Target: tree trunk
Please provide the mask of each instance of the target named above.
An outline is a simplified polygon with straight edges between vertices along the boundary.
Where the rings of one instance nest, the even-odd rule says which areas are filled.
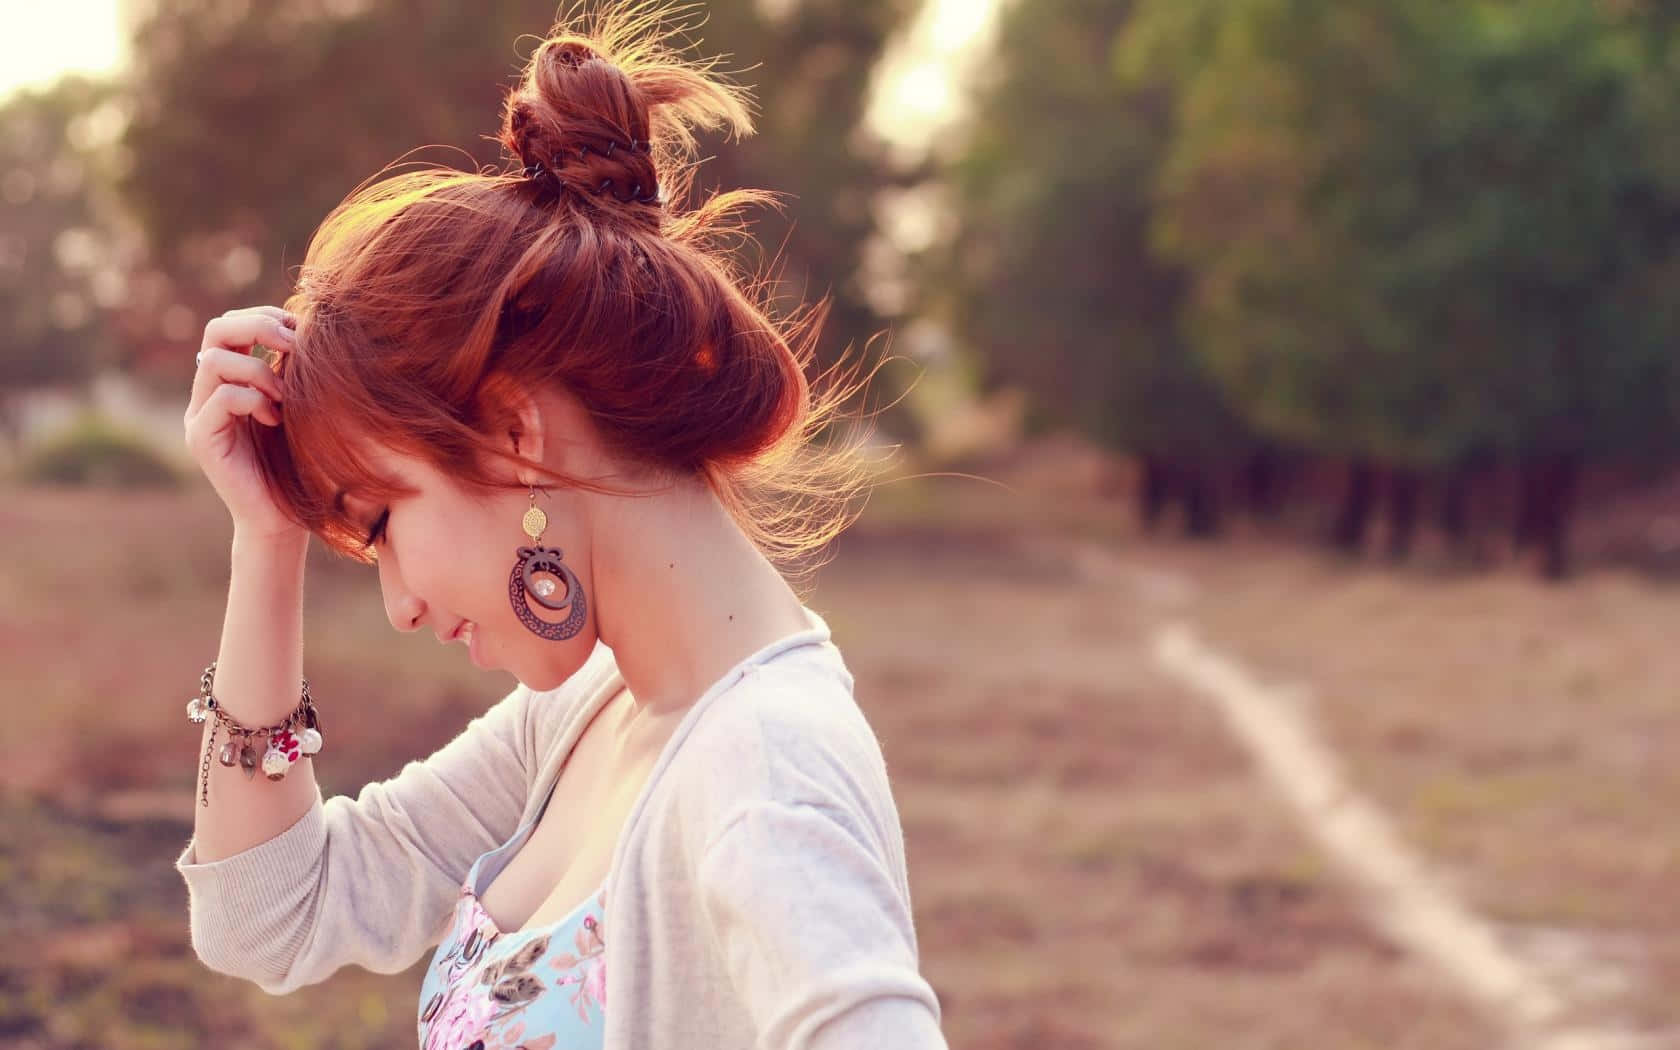
[[[1394,561],[1402,561],[1409,557],[1416,531],[1421,483],[1417,473],[1397,469],[1390,472],[1388,500],[1389,523],[1388,546],[1388,557]]]
[[[1157,526],[1168,499],[1170,490],[1169,469],[1165,461],[1153,456],[1144,456],[1142,460],[1142,477],[1138,492],[1138,511],[1140,519],[1146,531],[1153,532]]]
[[[1349,464],[1346,487],[1341,510],[1331,535],[1332,545],[1350,552],[1358,551],[1363,545],[1374,502],[1375,490],[1375,470],[1367,460],[1357,459]]]
[[[1183,493],[1186,514],[1185,523],[1186,535],[1195,538],[1211,538],[1219,533],[1219,518],[1217,495],[1205,469],[1199,465],[1183,467]]]
[[[1268,448],[1259,448],[1245,462],[1242,473],[1242,489],[1246,510],[1258,517],[1272,517],[1279,511],[1279,501],[1278,495],[1280,467],[1276,453]]]
[[[1538,478],[1544,468],[1542,463],[1530,461],[1521,463],[1516,467],[1517,479],[1517,498],[1512,530],[1513,551],[1521,553],[1536,539],[1541,529],[1541,510],[1542,496]]]
[[[1445,479],[1440,508],[1439,525],[1447,540],[1450,548],[1456,553],[1461,551],[1469,537],[1471,524],[1469,500],[1470,478],[1469,471],[1461,466],[1450,469]]]
[[[1537,472],[1533,539],[1539,544],[1541,552],[1540,570],[1544,578],[1555,581],[1565,579],[1569,573],[1568,526],[1574,505],[1579,476],[1579,463],[1572,455],[1561,455],[1546,460]]]

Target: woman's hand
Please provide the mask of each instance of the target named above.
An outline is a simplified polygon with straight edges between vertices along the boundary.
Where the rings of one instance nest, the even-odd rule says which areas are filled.
[[[260,540],[301,537],[306,530],[283,515],[269,493],[258,468],[247,426],[239,421],[244,416],[264,425],[279,426],[283,394],[279,378],[264,360],[250,353],[257,341],[288,351],[295,347],[295,319],[278,307],[262,305],[230,311],[206,324],[190,401],[184,416],[185,443],[229,511],[240,536]]]

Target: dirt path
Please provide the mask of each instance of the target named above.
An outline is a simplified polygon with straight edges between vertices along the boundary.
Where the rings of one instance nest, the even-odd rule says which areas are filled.
[[[1569,1025],[1570,1000],[1551,977],[1503,944],[1492,926],[1461,903],[1396,834],[1385,812],[1349,785],[1336,755],[1325,743],[1299,699],[1299,689],[1268,688],[1232,658],[1200,639],[1181,614],[1199,590],[1191,579],[1169,570],[1137,565],[1094,544],[1080,542],[1070,560],[1088,580],[1120,586],[1141,602],[1163,611],[1152,641],[1153,658],[1161,669],[1214,705],[1227,727],[1337,867],[1364,889],[1371,919],[1412,952],[1434,964],[1512,1036],[1513,1044],[1526,1050],[1631,1050],[1669,1044],[1655,1037]]]
[[[1511,1030],[1518,1046],[1540,1050],[1624,1050],[1652,1044],[1628,1033],[1566,1029],[1567,1001],[1536,968],[1504,947],[1490,926],[1456,900],[1394,832],[1385,813],[1346,784],[1337,760],[1287,693],[1266,689],[1233,661],[1202,641],[1183,623],[1164,626],[1156,635],[1154,649],[1158,664],[1217,705],[1228,726],[1299,815],[1304,826],[1343,870],[1370,892],[1370,914],[1392,937],[1446,972],[1470,996]]]
[[[1354,887],[1336,874],[1209,705],[1154,664],[1149,642],[1160,608],[1073,568],[1065,542],[1036,547],[1022,536],[849,533],[817,593],[837,633],[849,641],[860,690],[899,790],[927,974],[941,996],[950,1044],[980,1050],[1101,1050],[1158,1045],[1473,1050],[1499,1046],[1502,1035],[1432,969],[1413,958],[1364,915]],[[1165,604],[1189,599],[1173,574],[1126,570],[1126,578]]]

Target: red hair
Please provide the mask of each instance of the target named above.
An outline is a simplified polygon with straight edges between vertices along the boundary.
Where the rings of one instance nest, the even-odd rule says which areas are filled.
[[[375,503],[409,492],[372,468],[364,453],[370,443],[421,458],[466,486],[518,487],[491,474],[495,460],[525,464],[561,485],[613,494],[611,486],[557,473],[494,446],[513,422],[510,395],[555,383],[578,397],[612,451],[665,477],[701,476],[767,557],[780,564],[822,547],[856,518],[847,505],[866,482],[862,442],[815,444],[854,386],[808,384],[804,372],[829,301],[776,320],[758,296],[764,286],[738,273],[721,244],[747,235],[736,213],[745,205],[778,202],[769,192],[745,189],[714,195],[690,212],[675,208],[692,186],[693,125],[746,135],[753,131],[746,93],[664,47],[660,8],[639,3],[610,10],[585,29],[557,23],[505,99],[499,139],[519,160],[517,169],[496,173],[430,167],[359,186],[326,217],[311,240],[295,292],[284,305],[298,318],[296,348],[274,359],[286,392],[282,427],[250,427],[262,476],[283,511],[340,554],[371,564],[374,554],[335,494],[348,487]],[[521,173],[532,163],[546,170],[534,178]]]

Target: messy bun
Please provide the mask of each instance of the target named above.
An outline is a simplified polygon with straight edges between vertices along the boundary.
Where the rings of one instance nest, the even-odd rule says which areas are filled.
[[[805,374],[829,300],[774,318],[761,296],[766,284],[739,272],[723,246],[748,238],[739,214],[746,206],[777,203],[775,194],[748,188],[715,194],[688,211],[697,128],[753,133],[746,92],[667,48],[669,7],[638,2],[552,28],[505,99],[499,139],[511,156],[511,171],[485,172],[429,167],[361,185],[326,217],[310,243],[295,292],[284,305],[298,317],[297,348],[277,360],[287,389],[285,425],[251,430],[264,476],[282,509],[338,552],[364,562],[372,557],[334,493],[348,485],[375,501],[405,494],[364,459],[369,444],[421,457],[465,485],[501,487],[492,471],[498,460],[522,464],[561,485],[609,493],[621,491],[586,478],[564,476],[495,447],[517,394],[554,383],[578,397],[615,453],[663,477],[702,477],[766,556],[786,569],[823,547],[853,520],[870,473],[862,429],[841,427],[840,407],[869,381],[838,365],[812,381]]]
[[[532,57],[523,84],[508,96],[500,140],[522,163],[522,173],[533,178],[533,191],[565,197],[570,190],[578,201],[645,206],[626,210],[657,226],[662,203],[657,192],[658,177],[653,157],[648,100],[634,79],[584,40],[569,37],[546,40]]]

